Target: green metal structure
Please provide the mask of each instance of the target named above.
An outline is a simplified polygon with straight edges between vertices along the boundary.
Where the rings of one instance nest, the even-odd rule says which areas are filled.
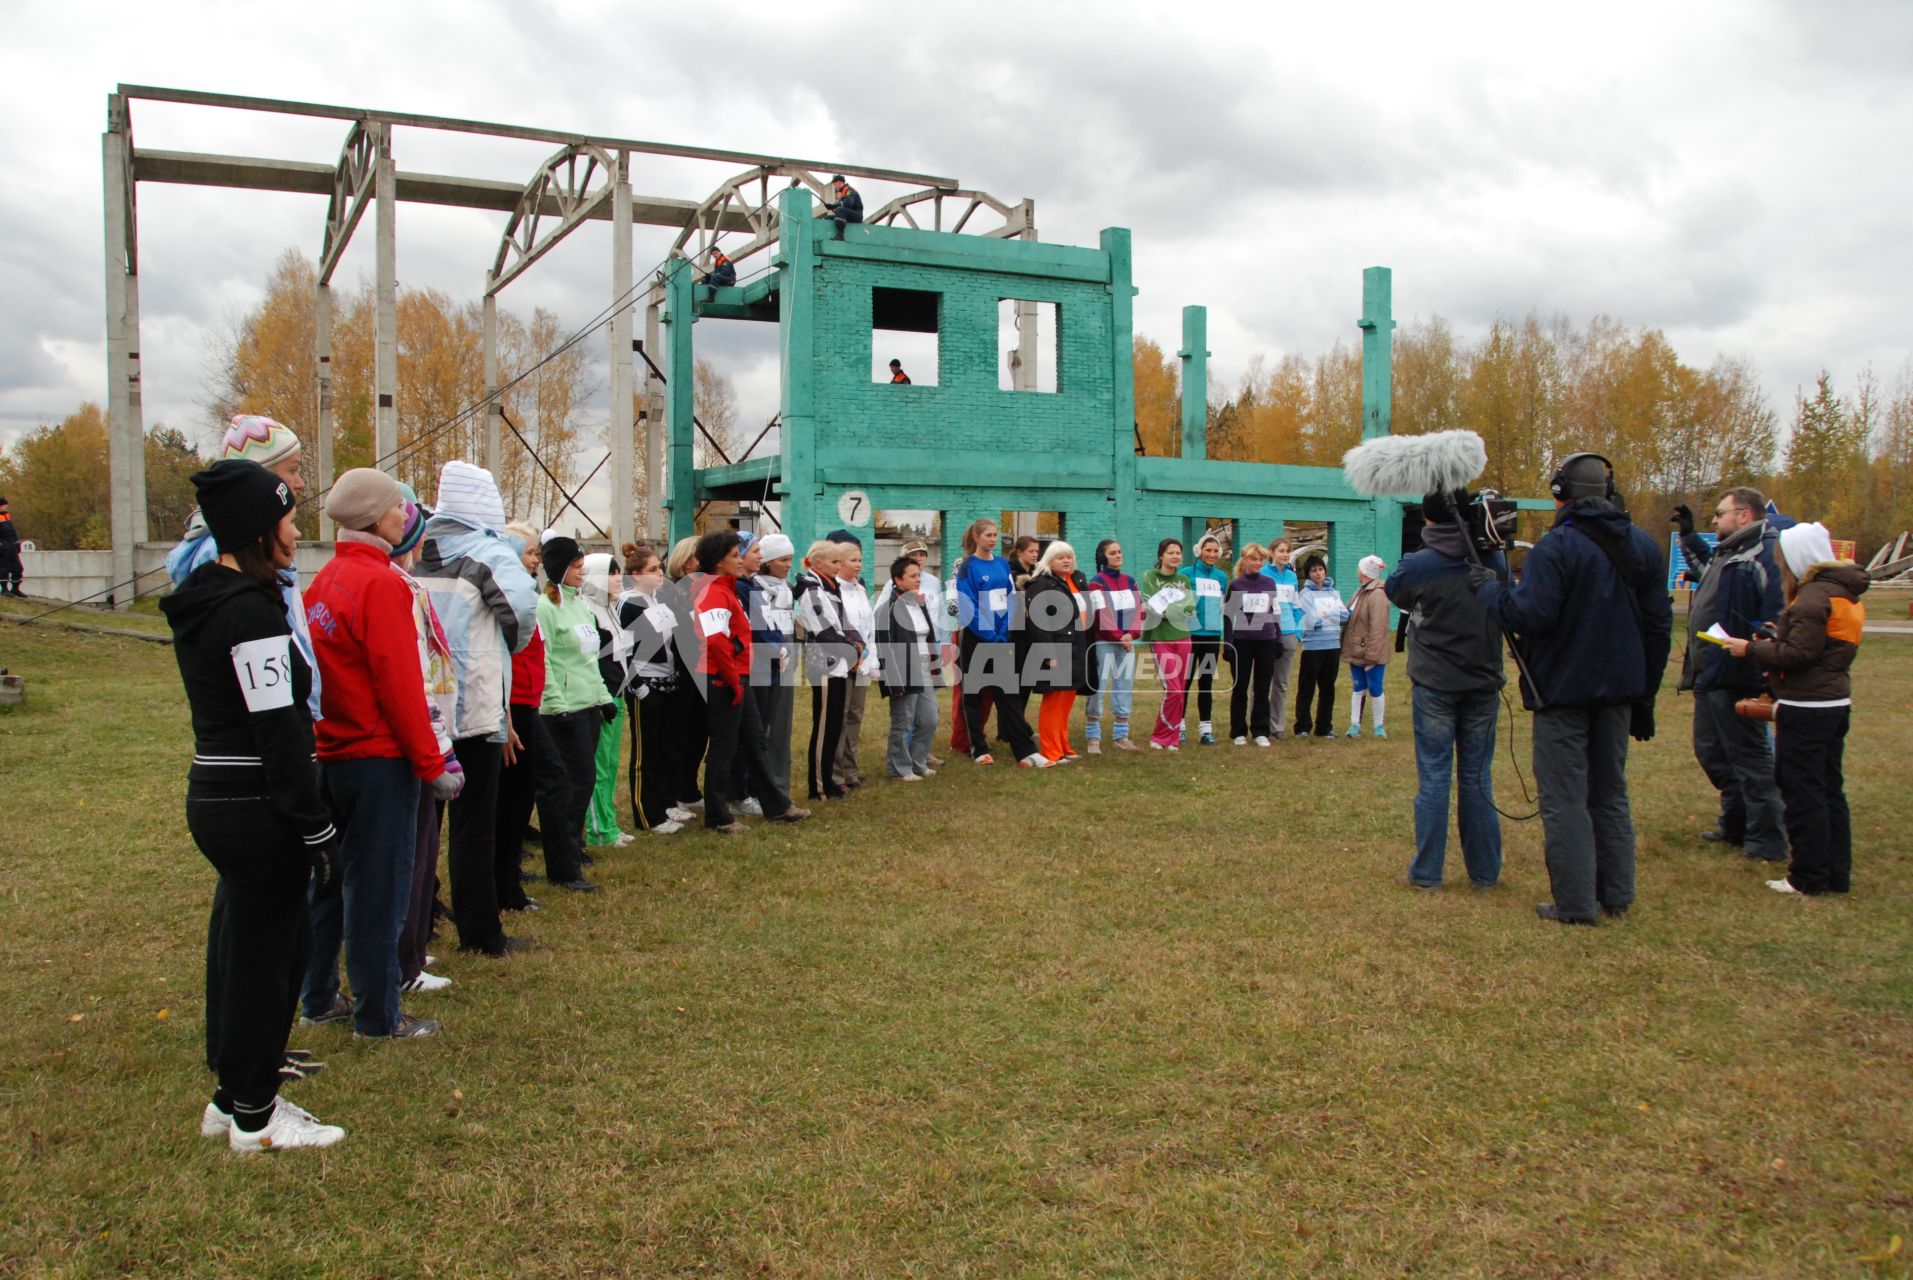
[[[869,529],[873,510],[933,510],[942,513],[942,566],[954,565],[962,532],[972,520],[1011,511],[1055,511],[1086,564],[1096,540],[1121,538],[1138,574],[1163,536],[1195,537],[1211,518],[1235,521],[1239,539],[1268,542],[1289,522],[1324,522],[1329,526],[1331,573],[1352,587],[1359,558],[1378,550],[1392,563],[1401,545],[1401,504],[1356,496],[1337,469],[1219,461],[1206,458],[1206,311],[1184,308],[1181,457],[1140,457],[1135,453],[1131,238],[1127,229],[1106,229],[1096,249],[890,226],[853,225],[836,241],[831,221],[814,218],[809,192],[794,189],[781,196],[780,238],[771,271],[732,288],[696,286],[692,263],[675,259],[665,279],[669,513],[673,540],[691,533],[697,504],[714,499],[779,500],[782,527],[798,547],[840,525]],[[694,471],[691,397],[695,322],[714,318],[776,322],[781,332],[781,450],[778,455]],[[999,314],[1004,300],[1054,304],[1054,391],[999,389]],[[1364,437],[1389,430],[1390,271],[1377,266],[1364,272]],[[937,385],[893,385],[872,380],[873,344],[886,329],[937,334]]]

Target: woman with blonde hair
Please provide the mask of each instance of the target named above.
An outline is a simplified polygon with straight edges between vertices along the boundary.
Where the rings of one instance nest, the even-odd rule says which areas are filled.
[[[1059,539],[1048,544],[1024,587],[1024,624],[1017,637],[1018,668],[1028,681],[1027,690],[1040,693],[1039,730],[1041,753],[1052,764],[1078,759],[1069,744],[1069,719],[1077,694],[1088,690],[1089,614],[1086,580],[1077,572],[1075,552],[1069,544]]]
[[[695,628],[688,627],[672,631],[672,662],[679,678],[670,696],[668,723],[673,727],[674,737],[669,754],[674,770],[673,803],[685,811],[701,810],[704,803],[698,779],[709,742],[707,707],[694,676],[699,646]],[[691,535],[676,542],[664,560],[668,581],[658,588],[654,598],[680,620],[692,618],[697,590],[702,584],[695,556],[697,538]]]
[[[843,608],[837,571],[847,548],[824,538],[812,543],[803,560],[804,570],[794,587],[797,618],[803,629],[805,671],[812,688],[812,725],[809,744],[809,798],[842,799],[846,792],[831,777],[842,734],[850,673],[857,654],[843,629]]]
[[[1011,628],[1013,569],[993,553],[1000,533],[996,522],[985,518],[975,521],[964,534],[965,557],[954,581],[962,626],[958,660],[962,675],[959,687],[962,714],[966,716],[973,761],[979,764],[993,764],[982,729],[980,706],[985,691],[995,690],[998,728],[1019,764],[1046,768],[1050,762],[1041,753],[1016,696],[1017,678]]]
[[[1229,735],[1235,746],[1246,746],[1252,735],[1257,747],[1269,747],[1272,728],[1271,695],[1276,656],[1280,649],[1280,620],[1275,610],[1273,585],[1262,571],[1268,555],[1260,544],[1250,543],[1242,548],[1225,598],[1224,617],[1234,674],[1230,702]]]

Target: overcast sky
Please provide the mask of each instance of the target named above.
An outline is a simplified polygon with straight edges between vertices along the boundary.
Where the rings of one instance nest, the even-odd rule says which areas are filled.
[[[1890,384],[1913,352],[1913,237],[1908,234],[1913,112],[1913,3],[1851,3],[1200,5],[1133,4],[660,6],[477,0],[310,6],[175,2],[138,5],[11,0],[0,70],[0,443],[104,394],[100,148],[106,96],[117,83],[149,84],[468,117],[944,174],[1008,200],[1035,199],[1042,239],[1092,245],[1105,225],[1135,231],[1138,329],[1175,349],[1183,304],[1209,306],[1213,377],[1231,386],[1254,355],[1314,354],[1355,335],[1363,267],[1392,266],[1398,319],[1443,315],[1466,338],[1528,310],[1662,327],[1688,364],[1735,354],[1755,364],[1782,419],[1822,365],[1845,386],[1869,363]],[[217,332],[257,301],[271,264],[288,245],[318,255],[324,198],[143,185],[139,193],[146,421],[206,430],[207,354]],[[346,129],[340,123],[140,103],[133,115],[136,145],[334,162]],[[506,215],[400,206],[400,282],[475,300]],[[580,324],[609,301],[607,227],[583,230],[503,295],[508,308],[543,305]],[[553,148],[410,130],[397,136],[400,168],[525,181]],[[699,340],[737,379],[747,422],[775,411],[775,349],[767,326],[729,324]],[[648,161],[633,179],[639,192],[699,200],[736,166]],[[341,271],[351,281],[372,272],[369,217]],[[637,239],[640,270],[669,245],[655,229]],[[865,183],[873,206],[896,191]]]

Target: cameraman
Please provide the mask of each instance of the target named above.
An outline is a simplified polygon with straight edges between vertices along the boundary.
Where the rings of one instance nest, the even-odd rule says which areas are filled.
[[[1716,828],[1699,836],[1705,842],[1744,846],[1745,857],[1769,861],[1785,861],[1788,854],[1781,799],[1775,785],[1772,743],[1765,723],[1735,715],[1735,701],[1762,693],[1766,682],[1753,660],[1734,657],[1723,647],[1699,638],[1717,623],[1733,638],[1754,638],[1761,624],[1778,618],[1784,606],[1779,575],[1766,541],[1765,498],[1757,489],[1741,486],[1721,496],[1711,519],[1718,541],[1712,549],[1696,534],[1693,513],[1684,503],[1672,512],[1687,562],[1702,571],[1690,605],[1680,688],[1694,692],[1693,746],[1700,765],[1721,796]]]
[[[1491,574],[1477,570],[1477,591],[1484,604],[1518,640],[1526,665],[1522,688],[1524,703],[1533,713],[1533,758],[1554,902],[1536,904],[1540,918],[1566,924],[1593,925],[1597,906],[1611,917],[1623,917],[1634,899],[1635,843],[1625,776],[1628,736],[1644,741],[1653,737],[1654,700],[1664,672],[1671,640],[1672,613],[1664,585],[1664,562],[1655,539],[1633,525],[1615,493],[1611,463],[1598,455],[1580,452],[1563,461],[1549,482],[1557,511],[1553,527],[1527,555],[1519,587],[1508,588]]]
[[[1412,617],[1406,636],[1419,788],[1414,804],[1416,854],[1406,877],[1411,887],[1433,890],[1442,884],[1448,826],[1450,769],[1458,773],[1458,817],[1463,858],[1472,885],[1486,889],[1497,884],[1502,864],[1501,832],[1492,794],[1491,774],[1499,691],[1504,683],[1502,640],[1497,623],[1472,591],[1466,529],[1444,494],[1435,491],[1423,498],[1423,549],[1404,557],[1382,587],[1388,599]],[[1488,569],[1505,578],[1505,561],[1498,550],[1482,556]]]

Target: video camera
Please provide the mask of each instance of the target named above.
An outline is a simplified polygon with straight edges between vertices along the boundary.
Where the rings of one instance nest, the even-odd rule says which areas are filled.
[[[1422,507],[1424,517],[1443,523],[1460,523],[1465,527],[1474,546],[1483,553],[1505,550],[1515,542],[1518,504],[1490,487],[1479,490],[1463,490],[1446,493],[1435,491],[1424,496]]]

